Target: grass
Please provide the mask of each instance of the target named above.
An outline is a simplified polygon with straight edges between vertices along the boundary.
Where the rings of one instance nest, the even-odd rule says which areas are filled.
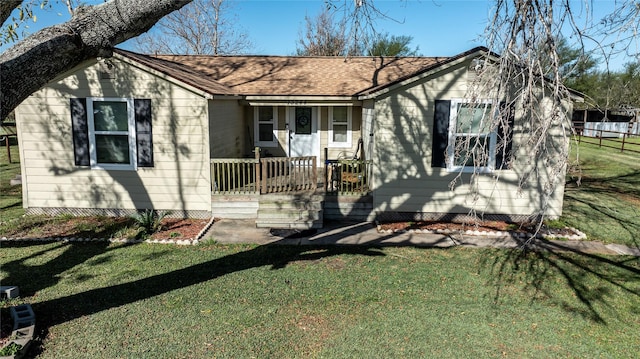
[[[428,357],[451,358],[499,357],[594,357],[623,358],[636,356],[640,337],[640,266],[638,260],[587,256],[522,253],[503,250],[388,248],[249,246],[206,245],[183,247],[142,244],[125,246],[93,243],[3,243],[0,277],[3,283],[19,284],[23,299],[31,303],[37,315],[40,341],[32,351],[40,358],[270,358],[365,358]]]
[[[570,168],[568,175],[568,182],[565,189],[563,215],[561,220],[568,225],[578,228],[586,233],[590,240],[597,240],[606,243],[618,243],[640,247],[640,162],[636,153],[622,153],[609,149],[600,149],[595,145],[583,143],[579,147],[574,145],[572,157],[579,155],[580,165],[575,165]]]
[[[21,186],[10,186],[10,180],[20,173],[20,166],[18,148],[14,138],[10,138],[12,163],[8,163],[6,148],[4,140],[0,147],[0,211],[2,214],[0,217],[0,222],[4,222],[21,216],[25,213],[22,207],[22,193]]]
[[[124,245],[97,243],[3,242],[0,260],[0,282],[20,286],[21,299],[1,302],[2,308],[28,301],[37,314],[38,338],[30,354],[43,358],[264,358],[431,357],[454,358],[497,357],[592,357],[623,358],[636,357],[640,340],[640,264],[637,258],[570,254],[532,253],[504,250],[385,248],[250,246],[223,246],[211,240],[198,246]],[[639,232],[640,165],[635,157],[583,144],[579,147],[582,161],[582,178],[580,186],[575,185],[576,173],[570,173],[562,222],[584,229],[592,239],[638,245]],[[9,164],[1,160],[1,221],[22,216],[20,188],[5,185],[19,170],[19,164]],[[41,220],[64,221],[65,217],[28,216],[9,224],[37,230]],[[82,224],[78,231],[100,231],[95,225]]]

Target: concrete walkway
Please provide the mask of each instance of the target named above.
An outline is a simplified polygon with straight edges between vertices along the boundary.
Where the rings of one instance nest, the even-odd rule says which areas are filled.
[[[221,243],[236,243],[298,245],[353,245],[376,246],[406,246],[446,248],[456,246],[479,247],[510,248],[522,247],[526,240],[508,235],[496,236],[479,236],[459,234],[434,234],[415,232],[393,233],[379,233],[374,224],[366,222],[356,223],[334,222],[326,222],[323,229],[305,231],[283,230],[272,230],[264,228],[256,228],[254,220],[239,220],[223,219],[215,222],[201,240],[211,239]],[[628,255],[640,257],[640,249],[617,244],[605,244],[594,241],[576,241],[535,239],[529,244],[529,248],[594,254],[617,255]]]

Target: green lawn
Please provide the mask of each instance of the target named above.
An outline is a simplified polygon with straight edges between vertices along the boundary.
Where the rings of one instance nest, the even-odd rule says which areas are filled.
[[[573,142],[572,158],[575,159],[577,154],[580,161],[580,165],[574,164],[570,167],[566,189],[562,221],[585,232],[590,240],[597,240],[607,243],[620,243],[640,247],[640,155],[633,153],[623,153],[610,149],[599,148],[595,145],[582,143],[579,147]]]
[[[3,310],[24,301],[32,304],[37,316],[39,340],[31,352],[41,358],[308,358],[428,357],[457,358],[500,357],[582,357],[627,358],[636,357],[640,340],[640,264],[637,258],[592,256],[572,254],[527,254],[506,250],[387,248],[323,248],[268,246],[227,246],[208,244],[186,247],[142,244],[3,242],[0,258],[0,282],[19,286],[23,299],[1,302]],[[635,157],[583,145],[580,149],[582,172],[580,187],[575,185],[576,173],[569,176],[563,221],[586,231],[592,239],[638,245],[639,231],[640,163]],[[20,171],[18,164],[8,164],[1,157],[0,222],[22,215],[20,187],[8,188],[7,181]]]
[[[637,356],[640,339],[640,263],[635,259],[623,257],[607,258],[574,255],[530,254],[504,250],[388,248],[309,247],[204,245],[184,247],[143,244],[125,246],[90,243],[3,243],[0,277],[3,284],[19,284],[24,300],[32,304],[44,342],[35,344],[38,358],[396,358],[400,357],[475,358],[494,357],[531,358],[629,358]]]
[[[10,180],[20,173],[20,167],[18,147],[15,143],[15,138],[10,138],[12,163],[8,162],[6,147],[4,141],[0,144],[0,222],[19,217],[25,213],[22,207],[22,195],[21,186],[10,186]]]

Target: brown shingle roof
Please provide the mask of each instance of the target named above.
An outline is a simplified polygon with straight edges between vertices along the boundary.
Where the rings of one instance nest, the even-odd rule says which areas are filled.
[[[354,96],[387,86],[448,62],[454,59],[478,50],[474,49],[454,57],[327,57],[259,56],[216,56],[194,55],[164,55],[148,56],[121,50],[115,51],[143,64],[212,94],[232,95],[279,96]]]

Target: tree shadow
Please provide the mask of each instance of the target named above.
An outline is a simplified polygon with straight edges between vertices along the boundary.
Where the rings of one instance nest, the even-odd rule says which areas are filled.
[[[254,268],[268,266],[273,270],[279,270],[294,262],[308,261],[312,262],[324,258],[343,255],[353,255],[377,257],[386,255],[376,247],[348,246],[292,246],[273,243],[208,261],[170,272],[156,275],[125,283],[90,290],[41,302],[32,303],[32,307],[37,314],[38,340],[46,338],[51,327],[82,317],[208,281],[230,274]],[[58,282],[60,274],[80,263],[86,262],[92,257],[121,247],[106,248],[109,242],[102,243],[80,243],[74,244],[64,243],[35,253],[27,257],[3,265],[3,271],[10,273],[7,279],[14,283],[24,283],[25,294],[34,294],[39,290],[53,285]],[[57,250],[63,247],[68,248],[54,259],[36,269],[25,263],[30,259]],[[8,247],[21,247],[42,244],[23,243],[9,243]],[[36,355],[42,351],[41,342],[30,352]]]
[[[493,303],[498,305],[511,300],[506,289],[509,285],[519,287],[530,295],[532,303],[539,301],[549,301],[552,305],[560,307],[567,312],[576,314],[587,320],[600,324],[607,325],[607,320],[603,312],[607,311],[623,317],[626,313],[618,312],[611,302],[615,294],[612,289],[616,288],[637,298],[638,302],[634,310],[640,314],[640,259],[636,257],[619,256],[611,257],[581,252],[558,243],[539,239],[535,244],[520,248],[491,252],[482,258],[480,271],[489,270],[491,280],[487,284],[493,288]],[[571,296],[563,296],[556,289],[563,286],[570,288]]]

